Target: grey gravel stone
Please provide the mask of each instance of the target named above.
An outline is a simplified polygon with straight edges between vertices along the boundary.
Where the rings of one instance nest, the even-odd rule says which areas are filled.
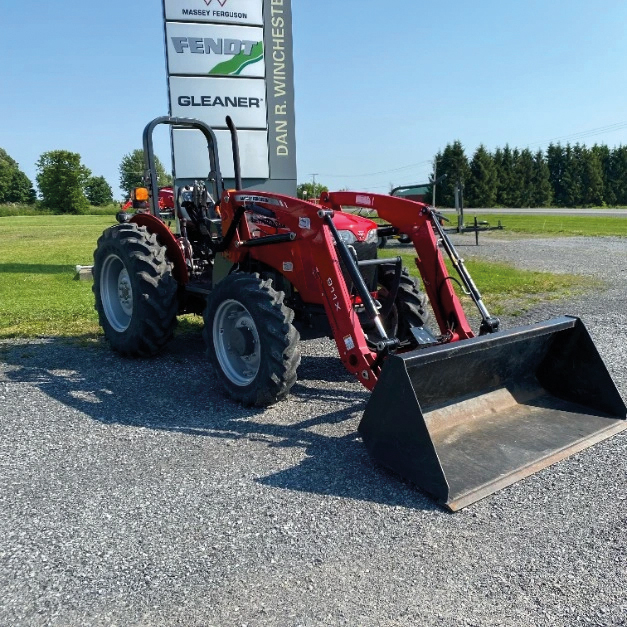
[[[160,357],[147,361],[122,359],[100,343],[85,346],[54,339],[0,342],[0,625],[304,625],[478,625],[623,625],[627,623],[626,438],[623,434],[580,453],[455,514],[446,513],[415,488],[372,464],[355,430],[369,394],[344,372],[330,340],[305,341],[298,383],[287,401],[264,411],[245,409],[225,399],[214,382],[198,335],[178,337]],[[478,249],[463,246],[463,254],[505,259],[522,267],[591,274],[607,281],[607,288],[568,303],[549,301],[506,325],[531,322],[567,312],[583,316],[624,397],[626,392],[627,284],[627,240],[598,238],[512,240],[485,235]]]

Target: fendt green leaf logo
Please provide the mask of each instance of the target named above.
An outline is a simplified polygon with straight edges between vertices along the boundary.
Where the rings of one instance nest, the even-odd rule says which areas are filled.
[[[263,42],[259,41],[251,47],[249,55],[245,50],[237,54],[232,58],[217,65],[209,72],[209,75],[219,75],[238,76],[244,68],[260,61],[263,59]]]
[[[263,41],[256,41],[233,39],[224,39],[181,37],[171,37],[172,43],[176,54],[200,54],[232,57],[218,63],[208,71],[209,75],[218,76],[238,76],[247,67],[263,60],[264,52]]]

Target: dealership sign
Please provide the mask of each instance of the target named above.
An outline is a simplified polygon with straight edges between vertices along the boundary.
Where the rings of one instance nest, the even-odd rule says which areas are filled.
[[[266,93],[264,81],[248,79],[216,78],[212,79],[193,77],[174,77],[170,79],[171,94],[175,94],[171,101],[171,111],[173,116],[199,119],[214,128],[225,127],[225,118],[229,114],[239,129],[267,129]]]
[[[173,129],[173,144],[176,157],[176,179],[202,179],[207,177],[210,170],[207,143],[202,134],[193,130]],[[241,158],[241,167],[247,178],[251,180],[265,180],[270,179],[267,131],[242,130],[238,132]],[[234,174],[230,134],[228,130],[215,130],[222,173],[225,179],[234,179]]]
[[[263,3],[258,0],[168,0],[165,4],[166,13],[165,17],[167,21],[186,21],[220,23],[229,23],[247,25],[263,26]]]
[[[170,75],[240,76],[265,77],[263,30],[259,28],[251,27],[239,27],[227,25],[167,23],[166,29],[168,68]]]
[[[170,114],[177,117],[195,118],[205,122],[217,132],[220,160],[225,178],[232,177],[232,152],[225,120],[227,115],[233,119],[239,130],[243,185],[295,195],[296,185],[293,73],[291,23],[291,0],[164,0],[165,38],[170,106]],[[198,131],[174,129],[172,133],[173,159],[176,179],[206,178],[208,163],[206,143]]]

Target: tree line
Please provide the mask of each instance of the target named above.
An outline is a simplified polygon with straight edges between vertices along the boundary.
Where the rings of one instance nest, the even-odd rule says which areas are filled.
[[[455,141],[435,156],[437,178],[446,175],[436,187],[436,203],[441,206],[455,206],[455,188],[461,183],[465,207],[534,207],[553,206],[562,207],[627,206],[627,146],[609,147],[605,145],[594,146],[550,144],[546,151],[503,147],[490,152],[481,144],[469,160],[460,141]],[[113,203],[112,188],[103,176],[94,176],[82,162],[80,154],[62,150],[43,152],[38,161],[36,179],[39,195],[35,190],[32,182],[5,150],[0,147],[0,203],[37,204],[46,210],[62,213],[83,213],[90,205],[103,206]],[[144,152],[140,148],[124,156],[119,166],[120,186],[128,196],[133,188],[141,185],[144,172]],[[316,199],[326,187],[305,182],[298,187],[298,198]],[[159,185],[168,185],[173,182],[160,161],[156,159]]]
[[[455,141],[435,156],[436,176],[447,175],[436,187],[436,203],[442,206],[455,207],[455,187],[461,182],[464,205],[468,207],[505,207],[524,208],[554,206],[561,207],[627,206],[627,146],[609,147],[605,145],[595,145],[589,148],[578,143],[573,146],[550,143],[546,151],[512,148],[507,145],[490,153],[482,144],[476,150],[471,159],[467,159],[461,142]]]
[[[4,149],[0,148],[0,204],[10,203],[36,205],[46,210],[58,213],[82,214],[91,206],[105,206],[113,203],[113,192],[111,187],[103,176],[93,176],[91,171],[82,163],[80,154],[64,150],[49,151],[42,154],[36,164],[37,171],[36,179],[39,195],[35,190],[32,182],[20,168],[18,164]],[[120,186],[129,197],[133,188],[142,185],[144,170],[144,159],[143,150],[138,149],[124,156],[119,166],[120,178]],[[171,179],[159,159],[155,158],[156,162],[159,185],[171,185]]]

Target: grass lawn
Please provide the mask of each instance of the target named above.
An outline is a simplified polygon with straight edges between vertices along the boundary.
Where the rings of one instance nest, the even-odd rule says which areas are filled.
[[[94,308],[91,282],[74,280],[76,265],[91,265],[97,240],[104,229],[115,222],[112,216],[49,216],[0,217],[0,338],[15,337],[60,336],[94,338],[101,334]],[[496,314],[516,312],[530,303],[549,297],[558,298],[585,289],[591,285],[590,280],[582,277],[516,270],[503,264],[469,262],[468,266],[488,305]],[[186,317],[180,327],[181,331],[200,328],[200,317]],[[415,270],[412,253],[405,253],[405,265]],[[382,251],[393,256],[394,251]]]
[[[91,282],[74,280],[76,265],[91,265],[96,242],[103,230],[114,222],[113,217],[89,216],[51,216],[0,218],[0,337],[49,335],[62,336],[95,336],[100,332],[94,307]]]
[[[531,214],[526,215],[518,214],[477,214],[477,219],[487,221],[492,226],[496,226],[499,220],[504,227],[504,233],[516,233],[534,235],[565,236],[616,236],[627,237],[627,210],[625,210],[625,217],[614,217],[577,215],[573,216]],[[468,225],[474,220],[475,214],[470,210],[465,210],[465,220]],[[452,223],[456,224],[456,217],[447,215]]]
[[[469,260],[464,263],[479,290],[490,313],[494,315],[519,315],[541,301],[568,298],[600,285],[596,280],[586,276],[566,274],[556,274],[545,272],[521,270],[504,263],[476,260]],[[383,249],[381,256],[395,257],[400,255],[412,275],[420,277],[415,264],[415,254],[411,251],[405,252],[388,249]],[[475,307],[470,298],[463,295],[457,285],[453,284],[466,310],[469,314]],[[448,259],[446,259],[450,276],[459,278]]]

